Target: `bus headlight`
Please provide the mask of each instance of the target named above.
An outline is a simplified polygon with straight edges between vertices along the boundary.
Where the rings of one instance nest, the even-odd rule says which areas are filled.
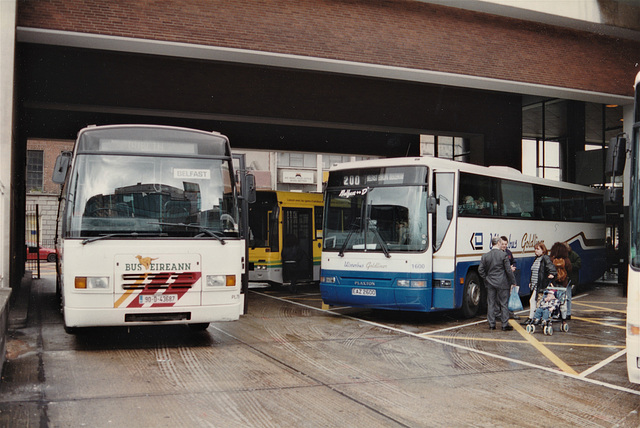
[[[640,325],[633,325],[635,324],[628,323],[627,328],[627,332],[628,336],[639,336],[640,334]]]
[[[236,285],[236,279],[235,275],[206,275],[206,287],[232,287]]]
[[[322,283],[333,284],[337,283],[336,282],[336,277],[330,276],[322,276],[320,279]]]
[[[76,289],[109,289],[109,277],[75,277],[74,285]]]
[[[397,281],[397,285],[400,287],[407,287],[422,288],[426,287],[426,280],[415,280],[401,279]]]

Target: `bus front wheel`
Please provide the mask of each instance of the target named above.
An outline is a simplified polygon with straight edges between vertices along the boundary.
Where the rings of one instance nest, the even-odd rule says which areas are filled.
[[[192,324],[188,324],[188,326],[191,330],[192,331],[196,332],[197,331],[205,331],[209,327],[210,323],[190,323]]]
[[[481,305],[483,292],[483,287],[477,272],[469,272],[466,278],[464,288],[462,306],[462,313],[464,317],[469,318],[476,316],[478,313]]]

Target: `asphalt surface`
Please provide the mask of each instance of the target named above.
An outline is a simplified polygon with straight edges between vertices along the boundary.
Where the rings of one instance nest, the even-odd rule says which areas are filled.
[[[618,286],[594,283],[574,299],[569,333],[556,330],[552,336],[528,332],[512,319],[513,332],[490,331],[482,318],[463,320],[454,313],[420,314],[373,311],[350,308],[323,308],[316,285],[306,285],[295,295],[285,289],[251,288],[249,295],[249,313],[234,322],[212,324],[206,332],[195,333],[182,326],[92,329],[78,336],[66,335],[57,306],[53,276],[45,269],[42,278],[32,282],[26,326],[12,328],[0,388],[0,426],[7,427],[170,427],[271,427],[292,426],[315,427],[523,426],[640,427],[640,386],[627,382],[624,349],[625,300]]]

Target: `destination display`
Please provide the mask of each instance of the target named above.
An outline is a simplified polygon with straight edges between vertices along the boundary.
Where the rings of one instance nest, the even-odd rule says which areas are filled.
[[[330,172],[328,182],[328,187],[365,187],[391,185],[423,185],[427,183],[427,174],[428,168],[425,166],[412,166],[410,167],[392,167],[344,170]]]

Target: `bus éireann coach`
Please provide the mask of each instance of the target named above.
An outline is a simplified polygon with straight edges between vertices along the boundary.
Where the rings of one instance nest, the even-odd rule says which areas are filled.
[[[89,126],[79,131],[73,152],[62,153],[55,164],[54,181],[63,184],[59,212],[59,230],[56,244],[60,254],[57,265],[57,291],[61,299],[65,329],[72,334],[80,327],[159,324],[186,324],[195,329],[204,329],[213,321],[237,320],[243,311],[244,296],[241,292],[241,276],[244,272],[245,242],[240,233],[237,189],[228,139],[219,133],[163,126],[143,125]]]
[[[635,99],[631,151],[632,155],[631,159],[629,203],[630,223],[630,248],[627,293],[627,326],[626,333],[627,355],[627,365],[629,380],[635,383],[640,383],[640,152],[640,73],[636,76],[635,85]]]
[[[492,236],[506,236],[517,262],[521,294],[529,294],[528,282],[536,242],[544,240],[549,248],[556,241],[566,241],[582,257],[581,282],[589,282],[601,277],[605,269],[605,216],[602,192],[588,187],[525,176],[513,169],[502,167],[484,167],[430,157],[361,161],[336,165],[331,168],[325,194],[322,265],[320,288],[324,304],[396,310],[426,311],[461,309],[465,316],[474,316],[486,302],[486,292],[477,272],[481,255],[489,250]]]
[[[272,191],[256,191],[256,201],[251,206],[249,212],[249,224],[252,232],[249,249],[249,281],[254,282],[266,282],[272,284],[280,285],[284,283],[283,272],[282,250],[287,236],[292,236],[296,239],[305,259],[300,274],[300,281],[318,281],[320,276],[320,263],[322,242],[323,195],[319,193],[311,193]]]

